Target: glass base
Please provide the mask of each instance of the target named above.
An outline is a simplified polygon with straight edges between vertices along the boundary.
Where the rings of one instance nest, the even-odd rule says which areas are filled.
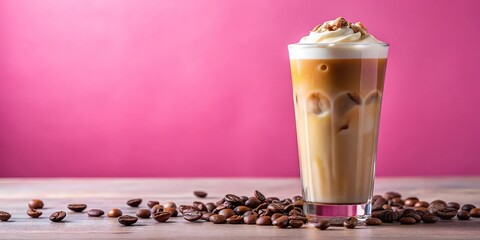
[[[309,202],[304,203],[304,211],[306,216],[310,222],[317,222],[320,220],[327,220],[334,219],[339,220],[354,216],[361,222],[365,221],[371,215],[371,211],[372,207],[371,203],[360,204],[348,205],[331,205]]]

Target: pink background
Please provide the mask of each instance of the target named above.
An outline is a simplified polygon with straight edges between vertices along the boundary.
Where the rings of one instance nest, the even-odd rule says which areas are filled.
[[[360,1],[315,1],[241,0],[89,1],[36,1],[0,0],[0,176],[166,176],[298,176],[298,164],[287,44],[295,42],[317,24],[341,15],[352,21],[362,21],[375,36],[391,44],[381,124],[377,176],[417,175],[480,175],[478,164],[480,157],[480,30],[480,1]]]

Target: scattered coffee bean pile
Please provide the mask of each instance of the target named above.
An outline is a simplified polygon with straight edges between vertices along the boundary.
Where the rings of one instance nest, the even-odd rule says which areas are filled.
[[[120,224],[126,226],[134,225],[139,218],[146,219],[153,218],[156,222],[163,223],[168,221],[172,217],[182,216],[188,222],[204,221],[216,224],[246,224],[262,226],[275,226],[279,228],[301,228],[308,221],[302,210],[304,202],[302,196],[295,196],[291,198],[280,199],[276,197],[268,197],[256,190],[251,197],[228,194],[216,202],[207,202],[195,201],[190,205],[177,205],[173,202],[168,202],[162,206],[159,201],[152,200],[147,202],[148,208],[137,209],[136,216],[124,215],[120,209],[114,208],[107,212],[108,217],[117,219]],[[403,200],[401,194],[391,191],[381,195],[374,195],[372,201],[372,217],[365,220],[365,225],[369,226],[382,225],[382,223],[398,223],[408,225],[420,223],[435,223],[440,220],[450,220],[455,217],[459,220],[468,220],[472,217],[480,218],[480,209],[470,203],[462,206],[456,202],[446,202],[442,200],[437,200],[430,202],[422,201],[416,197],[408,197]],[[330,226],[337,227],[344,227],[348,229],[354,229],[359,223],[358,219],[354,217],[346,218],[332,218],[314,223],[314,227],[321,230],[327,230]],[[33,199],[28,204],[29,208],[26,214],[32,218],[39,218],[43,214],[39,209],[43,208],[44,204],[40,199]],[[57,211],[50,215],[49,219],[53,222],[61,222],[68,214],[63,211]],[[82,203],[72,203],[67,206],[71,211],[80,213],[87,209],[87,205]],[[100,209],[91,209],[86,213],[90,217],[101,217],[106,213]],[[142,199],[138,198],[126,201],[128,206],[136,208],[142,203]],[[11,217],[10,213],[0,210],[0,221],[8,221]],[[194,195],[200,198],[205,198],[208,194],[203,191],[195,191]]]

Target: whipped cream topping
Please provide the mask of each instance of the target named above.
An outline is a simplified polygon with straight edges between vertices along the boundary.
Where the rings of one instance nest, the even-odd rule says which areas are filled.
[[[359,22],[354,24],[347,21],[344,18],[340,17],[336,19],[329,21],[317,26],[312,30],[308,36],[303,37],[300,41],[300,43],[359,43],[363,44],[374,43],[384,43],[377,39],[368,33],[367,29]]]

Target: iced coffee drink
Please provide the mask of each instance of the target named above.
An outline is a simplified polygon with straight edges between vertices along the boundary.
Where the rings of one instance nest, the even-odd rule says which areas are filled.
[[[341,17],[317,26],[307,36],[302,38],[299,43],[289,45],[290,62],[291,66],[297,135],[303,195],[306,202],[305,210],[312,221],[321,218],[351,216],[367,217],[371,212],[371,200],[373,189],[380,112],[387,58],[388,44],[382,42],[370,35],[361,23],[350,23]]]

